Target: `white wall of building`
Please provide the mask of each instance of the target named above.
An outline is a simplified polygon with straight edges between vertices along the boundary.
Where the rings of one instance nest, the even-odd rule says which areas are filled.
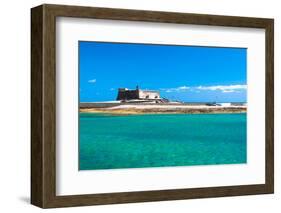
[[[139,98],[144,99],[159,99],[160,97],[160,96],[159,92],[149,91],[143,90],[139,90]]]

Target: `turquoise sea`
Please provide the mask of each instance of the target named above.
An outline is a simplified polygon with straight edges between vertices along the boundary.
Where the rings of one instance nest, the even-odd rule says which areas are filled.
[[[213,165],[214,164],[237,164],[246,163],[247,157],[246,152],[247,148],[246,137],[246,122],[247,118],[245,113],[241,114],[162,114],[140,115],[130,115],[120,116],[105,114],[80,113],[79,138],[79,170],[86,170],[129,168],[160,167],[169,166]]]

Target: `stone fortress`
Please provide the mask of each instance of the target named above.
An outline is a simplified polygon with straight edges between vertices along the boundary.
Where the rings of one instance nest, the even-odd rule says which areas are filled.
[[[119,87],[118,92],[117,98],[116,100],[124,102],[137,102],[135,101],[142,102],[149,102],[160,103],[165,102],[165,99],[162,99],[160,96],[160,92],[155,90],[143,90],[138,88],[140,87],[136,86],[136,89],[120,88]]]

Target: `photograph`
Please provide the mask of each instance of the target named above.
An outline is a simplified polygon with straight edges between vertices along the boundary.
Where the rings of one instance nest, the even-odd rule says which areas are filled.
[[[161,9],[162,4],[156,4],[153,10],[143,7],[115,7],[45,4],[31,7],[30,30],[30,99],[31,114],[30,123],[30,170],[30,186],[28,190],[31,204],[41,208],[52,208],[148,202],[223,197],[230,200],[232,196],[244,196],[274,193],[274,114],[274,19],[271,15],[243,14],[240,7],[238,12],[221,15],[211,3],[210,10],[203,13],[190,13],[190,9],[173,10],[169,7]]]
[[[79,170],[129,169],[138,168],[161,167],[218,165],[231,164],[247,164],[247,48],[151,44],[84,41],[78,41],[79,53]]]

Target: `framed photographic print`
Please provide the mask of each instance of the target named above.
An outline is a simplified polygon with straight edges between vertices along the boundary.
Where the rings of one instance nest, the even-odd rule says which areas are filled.
[[[273,19],[208,15],[87,7],[56,5],[42,5],[31,9],[31,48],[32,104],[31,179],[31,204],[44,208],[171,200],[274,193],[274,154],[273,150],[274,112],[274,67]]]

